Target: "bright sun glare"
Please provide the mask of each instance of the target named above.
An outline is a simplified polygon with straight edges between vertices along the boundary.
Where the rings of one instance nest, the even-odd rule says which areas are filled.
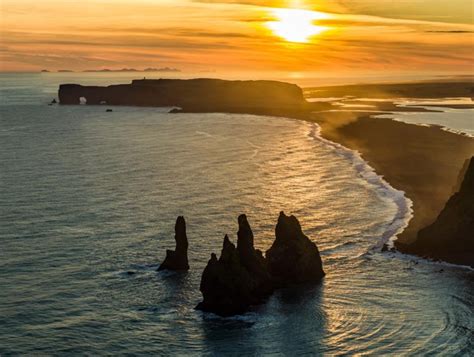
[[[272,13],[276,18],[276,20],[267,23],[268,28],[273,31],[274,34],[290,42],[305,43],[309,41],[311,37],[319,34],[326,30],[327,27],[315,25],[315,21],[328,18],[328,15],[314,11],[295,9],[277,9],[272,11]]]

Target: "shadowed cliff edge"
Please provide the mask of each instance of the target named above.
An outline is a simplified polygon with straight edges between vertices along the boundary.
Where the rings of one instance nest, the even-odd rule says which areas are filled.
[[[439,259],[449,262],[458,264],[474,266],[474,157],[472,157],[464,173],[462,181],[458,191],[452,195],[435,221],[418,232],[417,238],[413,243],[409,244],[398,243],[397,248],[404,252],[434,259]]]
[[[130,84],[100,87],[65,84],[59,87],[60,104],[80,104],[82,96],[90,104],[180,107],[182,112],[223,112],[278,116],[301,119],[318,123],[323,137],[358,151],[367,162],[396,189],[402,190],[413,203],[413,217],[404,231],[398,235],[397,245],[411,244],[418,238],[418,232],[435,221],[451,195],[458,180],[458,174],[466,159],[474,155],[474,139],[445,131],[438,127],[417,126],[388,119],[374,118],[377,114],[400,111],[431,111],[425,108],[400,108],[391,102],[370,101],[370,98],[416,97],[420,98],[473,97],[474,85],[464,80],[446,80],[405,83],[326,87],[306,89],[305,94],[313,93],[315,97],[337,97],[358,95],[367,99],[373,107],[372,112],[354,111],[338,111],[338,107],[330,103],[318,102],[307,102],[304,98],[302,89],[295,85],[276,81],[230,81],[211,79],[177,80],[135,80]]]

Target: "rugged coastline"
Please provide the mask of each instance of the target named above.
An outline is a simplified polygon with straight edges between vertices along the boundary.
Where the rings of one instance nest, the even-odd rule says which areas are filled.
[[[85,87],[77,85],[61,85],[59,93],[60,104],[79,104],[80,97],[85,97],[88,104],[97,104],[151,106],[179,106],[183,112],[231,112],[288,117],[316,122],[321,126],[321,136],[359,152],[366,161],[396,189],[404,191],[413,202],[414,216],[405,230],[400,234],[396,243],[397,248],[408,253],[414,253],[404,248],[416,240],[418,232],[434,222],[453,193],[458,179],[458,174],[467,159],[474,155],[474,139],[445,131],[436,126],[426,127],[398,122],[390,119],[374,118],[375,115],[389,111],[427,111],[426,109],[400,108],[390,102],[378,102],[369,98],[398,98],[411,95],[423,98],[443,98],[448,95],[472,97],[473,87],[469,82],[429,82],[410,84],[328,87],[321,89],[310,89],[305,92],[329,97],[362,95],[375,109],[370,111],[333,111],[333,104],[321,102],[306,102],[301,89],[297,86],[280,82],[264,81],[228,81],[199,79],[186,81],[172,80],[151,81],[145,80],[134,81],[131,85],[100,87]]]

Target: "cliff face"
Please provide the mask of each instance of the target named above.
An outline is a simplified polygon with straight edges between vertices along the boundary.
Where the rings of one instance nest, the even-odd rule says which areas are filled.
[[[436,220],[430,225],[419,231],[417,239],[413,244],[407,245],[396,245],[401,251],[433,259],[440,259],[451,263],[474,266],[474,157],[472,157],[465,171],[464,177],[458,191],[450,198]]]
[[[174,106],[179,107],[186,111],[203,112],[222,111],[235,112],[250,111],[257,112],[267,109],[288,109],[297,110],[306,104],[301,88],[293,84],[274,81],[230,81],[214,79],[203,79],[181,80],[170,79],[144,80],[134,80],[131,84],[113,85],[105,87],[93,86],[83,86],[75,84],[61,84],[59,90],[59,99],[61,104],[80,104],[80,97],[86,98],[87,104],[127,105],[132,106]]]

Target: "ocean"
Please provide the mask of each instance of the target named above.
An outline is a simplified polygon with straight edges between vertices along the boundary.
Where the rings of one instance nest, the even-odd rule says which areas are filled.
[[[387,118],[412,124],[429,126],[433,125],[442,127],[444,130],[472,137],[474,137],[474,109],[460,108],[451,108],[443,107],[443,105],[471,105],[474,103],[472,98],[446,98],[442,99],[404,99],[398,101],[398,105],[402,108],[406,106],[426,109],[431,111],[435,111],[438,113],[426,112],[399,112],[391,114],[384,114],[376,116],[379,118]]]
[[[109,106],[49,106],[59,83],[74,82],[96,84],[130,81],[124,74],[61,74],[0,74],[0,355],[105,355],[109,354],[198,355],[435,355],[471,355],[474,350],[474,272],[470,269],[430,262],[397,253],[380,253],[380,247],[403,229],[410,217],[410,201],[384,181],[355,153],[320,137],[317,124],[290,119],[232,114],[167,114],[167,108],[110,107],[114,112],[104,112]],[[272,244],[277,217],[281,210],[298,217],[306,234],[319,246],[327,275],[320,285],[276,292],[267,303],[244,315],[227,319],[193,310],[202,297],[199,291],[200,276],[212,252],[220,253],[224,233],[236,243],[237,215],[247,213],[259,249],[266,250]],[[177,215],[186,216],[191,270],[187,273],[156,272],[168,249],[174,249],[174,225]]]

